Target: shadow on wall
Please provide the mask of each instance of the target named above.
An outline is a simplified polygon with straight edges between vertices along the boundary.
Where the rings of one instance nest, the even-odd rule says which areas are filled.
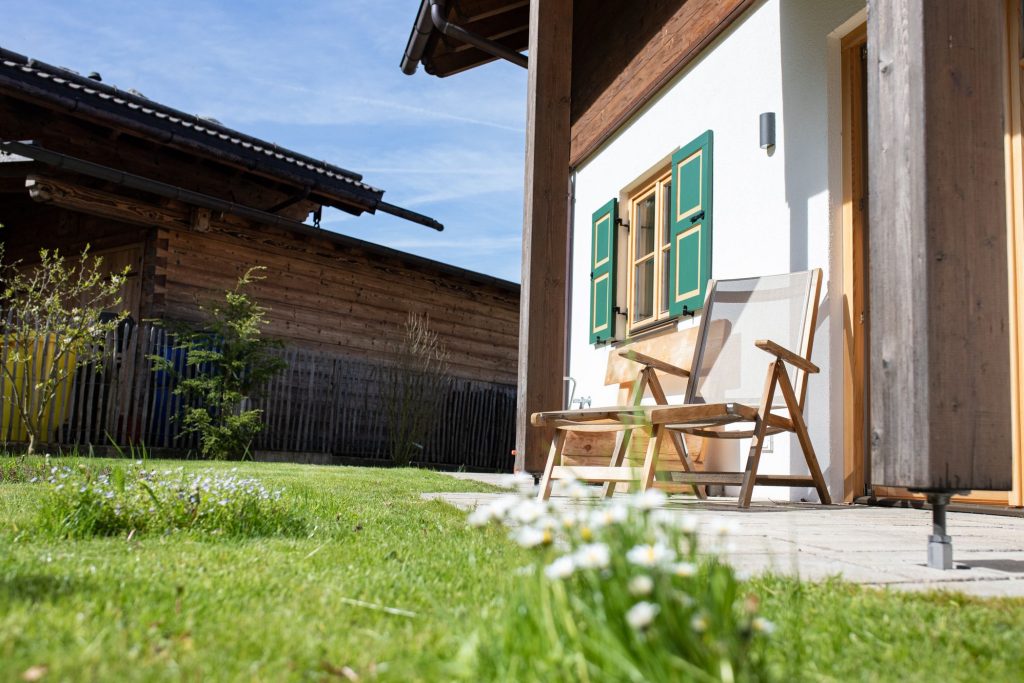
[[[865,7],[865,0],[779,0],[782,89],[782,125],[777,134],[778,143],[783,149],[786,197],[790,218],[790,271],[828,265],[820,262],[820,247],[811,249],[810,245],[828,244],[830,231],[829,184],[829,33]],[[829,322],[830,300],[837,293],[825,290],[820,304],[814,356],[822,371],[810,381],[818,386],[806,404],[808,426],[826,480],[833,487],[842,486],[842,453],[830,458],[829,419],[829,391],[820,388],[829,384],[829,357],[831,326]],[[789,450],[791,472],[802,472],[806,469],[794,438]],[[813,489],[792,489],[792,498],[816,499]],[[833,466],[839,463],[839,471],[833,477]],[[836,429],[843,429],[840,421],[831,425]]]

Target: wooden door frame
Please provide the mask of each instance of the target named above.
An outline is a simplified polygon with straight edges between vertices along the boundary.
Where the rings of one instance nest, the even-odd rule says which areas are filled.
[[[1024,420],[1022,414],[1024,403],[1024,373],[1021,368],[1024,357],[1024,295],[1024,191],[1024,105],[1021,98],[1024,87],[1024,50],[1021,39],[1021,0],[1007,0],[1007,63],[1006,112],[1007,130],[1006,139],[1009,300],[1011,311],[1009,318],[1011,338],[1015,341],[1011,344],[1011,373],[1013,429],[1013,459],[1012,470],[1013,486],[1007,501],[1010,506],[1024,506],[1024,457],[1021,452],[1024,441]]]
[[[867,329],[861,320],[866,292],[866,241],[864,237],[865,207],[856,205],[855,198],[863,192],[863,175],[853,172],[865,164],[863,152],[866,133],[866,116],[858,116],[864,105],[861,85],[866,78],[859,52],[867,39],[866,21],[848,32],[840,41],[842,134],[842,227],[843,273],[842,294],[843,344],[842,358],[843,378],[842,426],[844,501],[851,502],[866,492],[867,449],[864,437],[866,421],[866,387]]]

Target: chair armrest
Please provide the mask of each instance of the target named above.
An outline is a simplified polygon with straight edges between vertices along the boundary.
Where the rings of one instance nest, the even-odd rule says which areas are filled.
[[[652,357],[632,350],[627,349],[618,352],[620,356],[628,359],[643,365],[649,366],[666,373],[676,375],[682,377],[689,377],[691,373],[687,370]]]
[[[820,371],[818,367],[810,361],[772,341],[768,340],[758,340],[754,342],[757,347],[775,356],[779,359],[809,373],[817,373]]]

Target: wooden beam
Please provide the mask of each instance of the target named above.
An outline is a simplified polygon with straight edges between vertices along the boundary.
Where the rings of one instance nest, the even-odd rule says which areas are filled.
[[[190,227],[189,209],[183,205],[171,206],[159,206],[139,201],[120,195],[93,189],[55,178],[33,175],[25,179],[25,185],[31,198],[36,202],[52,204],[65,209],[142,226],[174,228],[186,230]]]
[[[599,2],[581,3],[577,9],[575,33],[587,39],[578,43],[574,61],[578,77],[572,88],[573,121],[570,164],[576,166],[596,150],[652,99],[754,4],[755,0],[673,0],[645,3],[641,11],[637,2]]]
[[[569,159],[572,26],[573,3],[562,0],[532,0],[530,7],[530,27],[525,188],[516,448],[516,468],[536,472],[544,467],[546,444],[552,438],[551,429],[532,429],[529,422],[532,412],[563,409],[563,376],[565,372],[568,297]]]
[[[1009,489],[1011,484],[1011,429],[1010,354],[1004,149],[1005,19],[1002,0],[874,0],[869,13],[868,39],[870,219],[871,381],[871,483],[929,489]]]

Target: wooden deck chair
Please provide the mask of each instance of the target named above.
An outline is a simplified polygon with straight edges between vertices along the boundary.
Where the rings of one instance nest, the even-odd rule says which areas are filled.
[[[606,494],[611,492],[616,482],[633,482],[643,490],[655,486],[675,492],[699,485],[719,484],[740,486],[739,507],[749,507],[754,485],[815,487],[822,504],[831,501],[802,416],[808,374],[819,370],[810,360],[821,285],[821,269],[797,273],[744,279],[712,281],[709,285],[690,371],[672,368],[689,376],[684,404],[666,405],[663,396],[654,396],[660,405],[643,405],[633,396],[634,404],[582,410],[534,413],[532,424],[557,428],[541,483],[540,498],[550,497],[553,480],[571,478],[589,482],[607,482]],[[661,442],[682,432],[707,438],[752,439],[743,472],[678,472],[675,482],[654,481]],[[622,466],[623,449],[616,448],[608,467],[562,467],[561,450],[567,431],[618,428],[627,434],[639,426],[650,426],[652,433],[642,468]],[[789,476],[756,474],[766,436],[784,432],[795,432],[810,474]],[[639,359],[648,375],[663,365],[646,357]]]

